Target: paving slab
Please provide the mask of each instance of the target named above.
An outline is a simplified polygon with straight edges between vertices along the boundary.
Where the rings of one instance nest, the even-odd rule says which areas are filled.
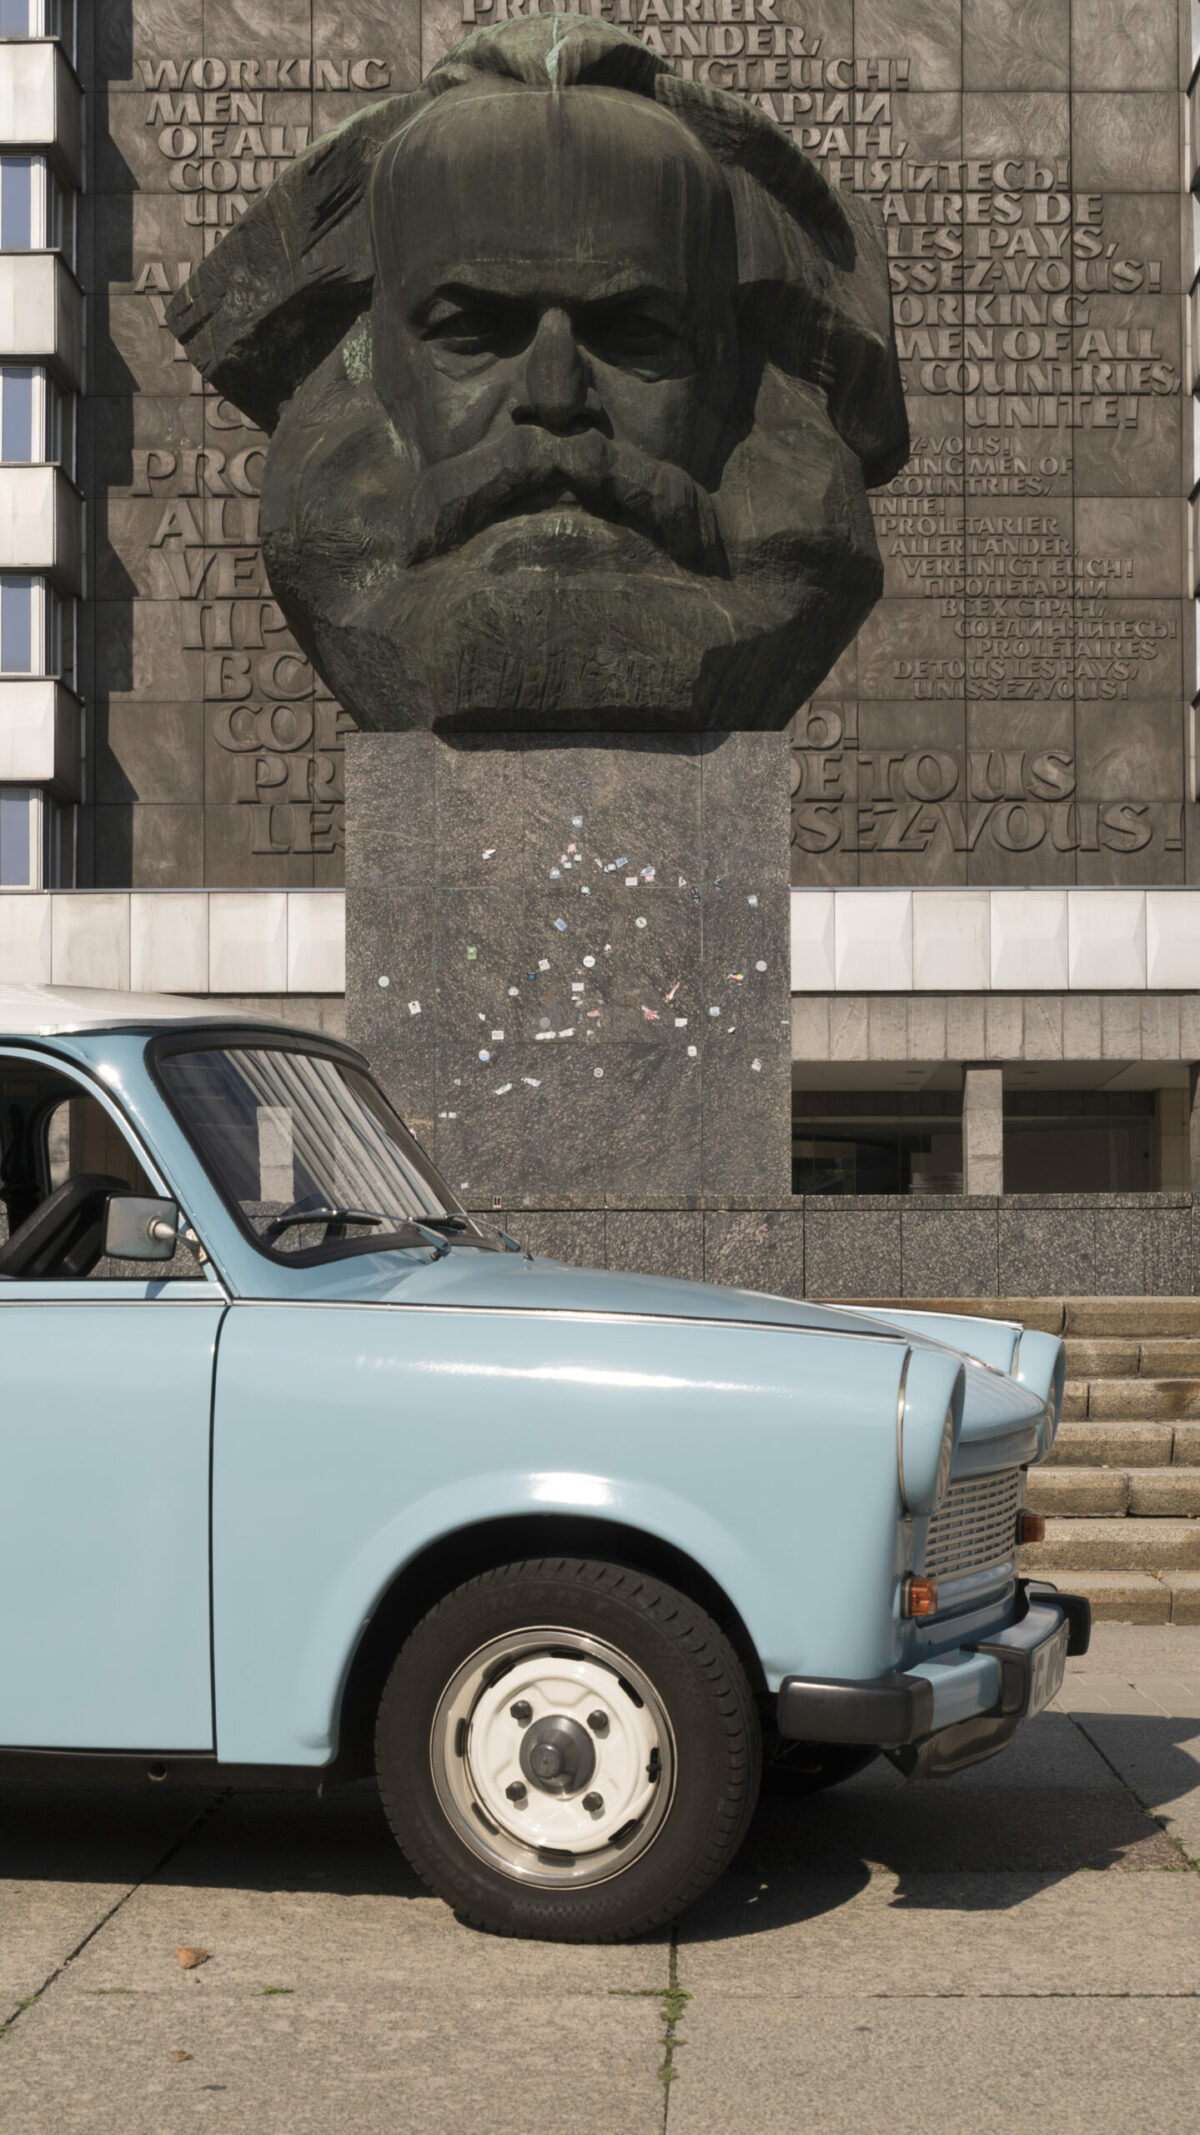
[[[765,1799],[731,1873],[752,1874],[766,1881],[782,1874],[841,1874],[860,1879],[881,1869],[907,1876],[952,1872],[1139,1870],[1179,1867],[1179,1849],[1097,1757],[1107,1783],[1100,1788],[944,1786],[934,1782],[896,1791],[833,1792],[814,1803]]]
[[[861,1791],[897,1791],[909,1806],[945,1800],[961,1790],[1009,1793],[1027,1788],[1103,1788],[1116,1783],[1106,1764],[1066,1715],[1050,1708],[1020,1730],[1002,1754],[955,1775],[932,1782],[906,1783],[885,1758],[880,1757],[848,1783],[809,1799],[812,1804],[845,1801]]]
[[[371,1785],[315,1796],[291,1792],[174,1795],[169,1788],[97,1795],[57,1786],[0,1788],[0,1979],[11,2020],[0,2042],[0,2127],[17,2135],[186,2135],[205,2122],[227,2135],[458,2135],[463,2125],[528,2135],[552,2108],[555,2125],[614,2135],[695,2135],[877,2127],[1107,2135],[1141,2123],[1164,2135],[1195,2126],[1200,2051],[1200,1858],[1200,1624],[1098,1624],[1091,1652],[1070,1662],[1060,1698],[1000,1756],[951,1780],[907,1786],[881,1758],[843,1787],[812,1797],[766,1794],[732,1874],[679,1924],[675,1960],[666,1934],[619,1948],[508,1942],[469,1930],[419,1884],[394,1845]],[[687,2000],[674,2042],[665,2031],[672,1964]],[[179,1968],[177,1944],[212,1953],[197,1970]]]
[[[727,1878],[679,1922],[679,1977],[684,1988],[718,1990],[729,2001],[769,1995],[779,2001],[822,1992],[829,2000],[894,1992],[918,1963],[924,1993],[957,1997],[1061,1994],[1067,1981],[1076,1995],[1200,1995],[1200,1876],[1182,1865],[1143,1874],[898,1874],[883,1871],[856,1885],[849,1878],[791,1875]],[[1197,2025],[1197,2080],[1200,2084],[1200,2029]]]
[[[1200,1863],[1200,1624],[1173,1624],[1145,1631],[1107,1626],[1094,1635],[1092,1651],[1070,1664],[1058,1703],[1137,1799],[1146,1805],[1189,1858]]]
[[[767,1996],[757,2008],[731,2007],[717,1992],[697,1985],[681,2026],[667,2135],[800,2135],[864,2135],[864,2131],[887,2130],[887,2135],[929,2135],[929,2131],[969,2131],[974,2135],[1127,2135],[1142,2128],[1158,2135],[1195,2135],[1200,2070],[1195,2004],[1189,2000],[1015,1999],[998,1996],[973,2006],[958,1999],[849,1997],[831,2004],[819,1993],[780,2005]],[[920,1978],[920,1948],[911,1943],[907,1973]]]
[[[126,1896],[186,1836],[210,1798],[191,1790],[167,1799],[158,1790],[45,1788],[23,1782],[0,1784],[0,2024],[7,2020],[22,1999],[36,1992]]]
[[[214,1953],[202,1970],[205,1988],[218,1977],[243,1993],[274,1983],[320,1993],[338,1993],[348,1977],[362,1977],[404,1994],[425,1991],[431,1979],[444,1977],[463,1993],[523,1994],[663,1990],[667,1979],[667,1932],[627,1945],[563,1945],[495,1937],[464,1926],[415,1876],[394,1843],[372,1785],[315,1798],[307,1795],[243,1793],[226,1802],[161,1876],[139,1888],[72,1969],[72,1978],[94,1988],[127,1988],[145,1992],[178,1985],[177,1946],[200,1946]]]
[[[1068,1659],[1066,1671],[1068,1683],[1077,1676],[1098,1673],[1126,1672],[1131,1682],[1141,1673],[1200,1673],[1200,1626],[1182,1626],[1163,1622],[1150,1627],[1116,1623],[1094,1624],[1088,1654]]]
[[[345,1970],[337,1991],[263,1997],[220,1980],[213,1964],[170,1991],[90,1996],[77,1987],[25,2014],[0,2051],[0,2124],[13,2135],[176,2135],[205,2126],[232,2135],[438,2135],[478,2126],[492,2135],[532,2135],[545,2114],[563,2135],[662,2135],[662,2004],[656,1999],[546,1992],[509,1999],[499,1972],[489,1993],[462,1991],[450,1971],[416,1991],[399,1992],[372,1979],[366,1964]]]

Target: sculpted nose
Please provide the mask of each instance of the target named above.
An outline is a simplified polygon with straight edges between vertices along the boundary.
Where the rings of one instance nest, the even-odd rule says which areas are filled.
[[[569,315],[562,309],[552,308],[543,313],[525,359],[524,373],[513,410],[513,421],[537,424],[557,434],[596,426],[602,419],[601,406],[593,388],[590,370],[578,345]]]

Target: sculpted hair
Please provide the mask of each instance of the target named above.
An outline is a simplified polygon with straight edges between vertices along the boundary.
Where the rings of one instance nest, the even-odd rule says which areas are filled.
[[[522,19],[475,31],[436,67],[419,90],[386,99],[351,118],[296,159],[195,272],[168,309],[169,324],[201,375],[269,433],[285,405],[370,308],[376,269],[370,225],[369,192],[378,160],[393,137],[437,97],[494,79],[540,94],[615,88],[653,100],[683,123],[722,169],[734,207],[738,258],[738,306],[741,329],[779,370],[819,387],[838,433],[859,458],[867,487],[889,481],[909,456],[908,430],[895,347],[882,225],[872,205],[838,193],[774,122],[738,96],[678,77],[665,60],[613,25],[568,13]]]

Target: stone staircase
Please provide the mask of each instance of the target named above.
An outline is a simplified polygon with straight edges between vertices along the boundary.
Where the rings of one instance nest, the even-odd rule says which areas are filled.
[[[1200,1298],[1093,1298],[942,1301],[926,1308],[1008,1318],[1064,1336],[1066,1346],[1067,1382],[1062,1421],[1050,1460],[1031,1474],[1026,1505],[1047,1517],[1046,1539],[1022,1552],[1022,1569],[1090,1595],[1097,1619],[1148,1622],[1200,1622]]]

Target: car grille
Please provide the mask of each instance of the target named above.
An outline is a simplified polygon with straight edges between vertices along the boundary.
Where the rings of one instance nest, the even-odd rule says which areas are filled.
[[[1015,1468],[1000,1473],[952,1483],[944,1499],[930,1519],[924,1559],[924,1573],[946,1578],[971,1572],[1011,1558],[1016,1550],[1016,1522],[1021,1500],[1022,1470]]]

